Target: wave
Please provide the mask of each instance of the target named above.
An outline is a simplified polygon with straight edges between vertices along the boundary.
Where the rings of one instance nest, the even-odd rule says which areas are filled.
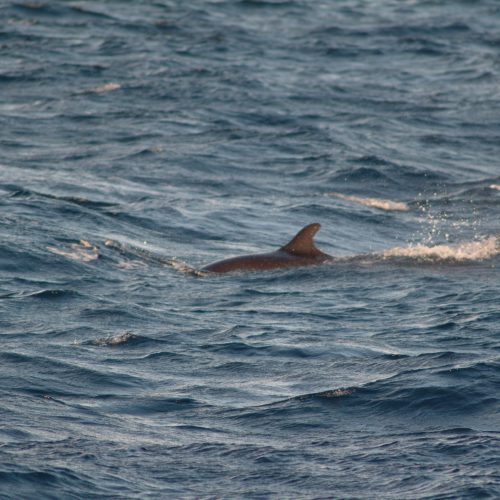
[[[355,390],[354,388],[337,388],[339,389],[328,390],[308,395],[300,396],[300,398],[316,397],[328,399],[349,396],[353,394]]]
[[[394,376],[368,384],[355,391],[359,400],[355,401],[371,411],[394,412],[398,413],[403,410],[408,410],[412,412],[441,413],[448,415],[454,413],[460,415],[482,411],[488,412],[498,404],[498,398],[495,389],[498,383],[500,372],[500,365],[496,359],[484,360],[465,361],[426,368],[403,371]],[[426,372],[426,382],[422,384],[421,373]]]
[[[166,397],[162,395],[152,394],[135,397],[122,397],[116,401],[111,400],[108,404],[108,409],[114,413],[125,415],[132,415],[143,416],[195,410],[201,407],[209,407],[210,405],[191,397],[174,396]]]
[[[55,300],[66,299],[70,298],[79,297],[80,295],[79,293],[73,290],[57,289],[46,289],[34,292],[33,292],[26,295],[27,297],[39,299],[44,299]]]
[[[371,186],[377,186],[385,190],[391,186],[401,191],[418,193],[427,186],[429,182],[444,182],[449,181],[449,176],[436,170],[395,162],[383,157],[374,155],[365,155],[348,161],[352,164],[334,172],[333,176],[330,180],[335,184],[339,183],[344,186],[348,183],[355,187],[359,186],[366,182]]]
[[[135,335],[129,332],[126,332],[112,336],[104,337],[96,339],[92,341],[92,345],[101,346],[115,346],[122,345],[128,343],[133,340],[137,337]]]
[[[389,200],[369,197],[368,198],[351,195],[346,195],[339,193],[335,192],[327,193],[327,194],[342,200],[348,201],[373,208],[386,211],[409,211],[409,205],[403,202],[397,202]]]
[[[78,363],[46,356],[25,354],[14,352],[5,351],[0,354],[0,361],[6,370],[14,373],[22,363],[23,369],[22,377],[16,375],[15,382],[16,390],[28,394],[44,396],[48,394],[53,397],[64,397],[87,394],[94,388],[101,390],[108,388],[126,388],[142,386],[143,381],[139,376],[126,373],[113,373],[103,368],[98,368],[92,364]],[[41,372],[44,376],[40,376]]]
[[[166,342],[163,340],[150,337],[145,335],[135,334],[128,331],[101,337],[89,338],[81,340],[74,339],[71,345],[75,347],[82,346],[111,347],[123,346],[136,348],[139,347],[154,347],[163,346]],[[158,353],[155,352],[151,354],[141,355],[137,358],[128,357],[125,361],[125,359],[121,360],[122,363],[127,362],[134,362],[138,359],[147,359]],[[81,336],[88,335],[88,332],[84,331],[78,334]]]
[[[492,258],[500,254],[500,248],[498,238],[493,236],[489,236],[482,240],[478,241],[465,242],[456,244],[440,244],[429,246],[421,244],[413,245],[406,247],[395,247],[384,251],[380,254],[383,259],[400,258],[407,258],[421,261],[434,262],[444,261],[455,262],[461,262],[480,261]]]
[[[39,198],[60,201],[69,203],[95,210],[109,210],[117,207],[116,203],[99,200],[99,201],[86,198],[82,196],[73,196],[57,195],[40,191],[13,184],[8,183],[0,185],[0,189],[5,192],[7,197],[12,198]],[[5,168],[2,164],[1,168]]]
[[[270,423],[275,422],[285,414],[292,418],[308,413],[313,407],[315,413],[320,415],[323,407],[328,407],[330,412],[334,408],[339,422],[346,415],[350,422],[355,408],[361,418],[380,415],[399,419],[403,414],[420,415],[463,416],[482,412],[486,415],[494,414],[498,399],[495,389],[500,373],[498,359],[450,362],[448,353],[430,353],[430,360],[428,355],[415,356],[415,366],[406,365],[398,373],[356,385],[335,388],[314,392],[300,394],[264,404],[229,410],[229,414],[238,419],[247,419],[264,418]],[[319,418],[314,424],[321,425]]]

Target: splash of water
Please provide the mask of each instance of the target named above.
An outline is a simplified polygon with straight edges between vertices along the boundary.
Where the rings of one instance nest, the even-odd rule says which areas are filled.
[[[443,244],[431,245],[418,244],[405,247],[397,247],[386,250],[381,254],[384,259],[401,257],[433,262],[440,261],[452,261],[457,262],[480,261],[492,258],[500,254],[500,247],[498,239],[492,235],[480,241],[465,242],[454,245]]]
[[[436,200],[441,203],[448,198],[444,195],[434,192],[433,199],[422,199],[415,204],[421,215],[420,221],[421,225],[419,230],[411,237],[411,242],[415,245],[419,243],[429,246],[433,246],[444,241],[448,243],[458,233],[464,230],[472,234],[475,240],[479,240],[481,235],[481,228],[482,220],[474,203],[473,199],[469,199],[469,210],[458,218],[456,214],[441,207],[435,208],[432,202]]]

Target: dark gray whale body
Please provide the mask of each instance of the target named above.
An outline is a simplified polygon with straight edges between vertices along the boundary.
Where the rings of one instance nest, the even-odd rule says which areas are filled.
[[[334,259],[331,256],[322,252],[316,248],[313,239],[314,235],[318,232],[321,227],[319,223],[314,223],[305,227],[287,244],[275,252],[242,256],[226,259],[206,266],[201,270],[217,273],[223,273],[239,271],[260,271],[284,268],[318,265]]]

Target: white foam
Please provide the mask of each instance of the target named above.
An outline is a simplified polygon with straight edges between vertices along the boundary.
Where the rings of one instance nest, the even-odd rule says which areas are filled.
[[[494,257],[500,254],[500,248],[499,243],[496,237],[491,236],[480,241],[466,242],[454,245],[441,244],[432,246],[427,246],[422,244],[414,245],[407,247],[396,247],[382,252],[383,258],[402,257],[428,261],[456,261],[460,262],[473,261],[480,261]]]
[[[492,184],[488,187],[490,187],[490,189],[492,189],[500,191],[500,185],[496,184]]]
[[[177,261],[176,259],[171,259],[169,263],[168,263],[172,268],[181,273],[190,275],[195,276],[203,277],[208,275],[209,273],[204,272],[196,269],[181,261]]]
[[[113,336],[105,337],[97,339],[91,342],[93,345],[102,346],[114,346],[123,344],[137,337],[130,332],[126,332]]]
[[[122,254],[128,256],[136,257],[127,263],[121,262],[117,265],[124,269],[132,269],[140,267],[146,267],[149,262],[164,266],[168,266],[181,273],[190,275],[201,276],[208,274],[198,270],[190,266],[186,263],[175,258],[167,258],[152,252],[147,248],[135,244],[123,243],[119,241],[108,239],[103,243],[107,247],[116,250]],[[148,244],[148,248],[155,248]],[[147,245],[146,241],[143,245]]]
[[[108,83],[101,86],[96,87],[91,90],[91,92],[98,93],[104,93],[109,92],[120,89],[121,85],[120,84],[111,82],[112,83]]]
[[[321,393],[320,395],[326,398],[334,398],[351,395],[354,391],[353,389],[337,389],[335,390],[329,390]]]
[[[87,241],[81,239],[80,242],[71,244],[68,249],[62,249],[50,246],[46,249],[55,254],[60,255],[73,260],[84,262],[90,262],[99,258],[99,253],[98,248]]]
[[[148,266],[145,262],[137,260],[133,260],[127,261],[123,260],[119,262],[115,265],[120,269],[127,270],[133,270],[138,269],[145,268]]]
[[[327,194],[343,200],[348,201],[360,204],[366,206],[386,211],[408,211],[409,207],[406,203],[402,202],[397,202],[390,200],[375,198],[368,198],[360,197],[352,195],[346,195],[339,193],[332,192]]]

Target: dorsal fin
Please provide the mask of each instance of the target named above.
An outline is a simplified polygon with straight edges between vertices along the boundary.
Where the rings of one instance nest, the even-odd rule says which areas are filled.
[[[301,229],[291,241],[279,249],[281,250],[294,255],[307,256],[315,256],[326,255],[318,249],[317,249],[314,243],[313,238],[319,230],[321,226],[319,223],[313,223]]]

